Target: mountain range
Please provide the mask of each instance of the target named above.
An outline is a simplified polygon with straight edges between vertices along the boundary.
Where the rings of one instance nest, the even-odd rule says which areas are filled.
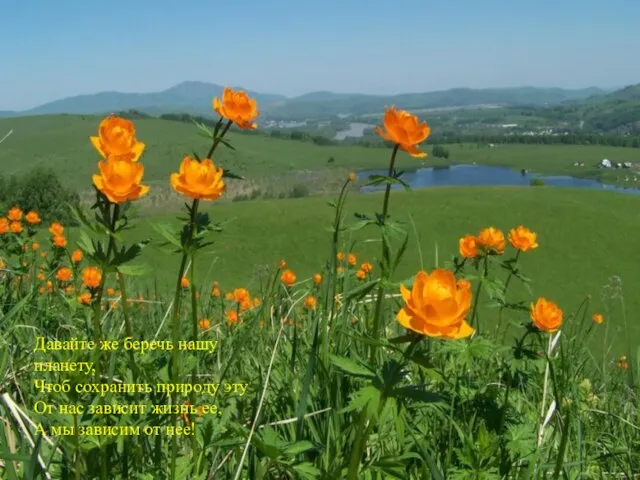
[[[257,99],[263,118],[297,120],[330,117],[342,114],[347,115],[377,114],[383,111],[385,106],[396,105],[409,110],[487,105],[502,106],[523,105],[536,106],[557,105],[567,101],[580,101],[604,96],[611,91],[595,87],[575,89],[524,87],[479,89],[459,88],[442,91],[393,95],[377,95],[338,93],[324,91],[314,92],[291,98],[280,95],[248,91],[249,95]],[[186,81],[160,92],[141,93],[102,92],[94,94],[73,96],[50,102],[25,111],[0,111],[0,117],[54,114],[101,114],[131,110],[135,110],[152,115],[167,113],[188,113],[194,115],[214,115],[211,104],[213,98],[221,95],[223,89],[220,85],[196,81]]]

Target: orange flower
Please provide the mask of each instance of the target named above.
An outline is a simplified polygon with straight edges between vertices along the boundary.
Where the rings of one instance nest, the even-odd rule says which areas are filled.
[[[219,282],[217,281],[213,281],[212,284],[212,288],[216,288],[219,287]]]
[[[361,270],[365,272],[365,273],[369,273],[372,271],[373,267],[373,265],[372,264],[368,262],[364,262],[361,266]]]
[[[32,250],[35,251],[39,250],[40,246],[41,245],[37,242],[33,242],[31,246]]]
[[[246,299],[242,301],[239,305],[240,307],[240,311],[243,312],[252,308],[253,306],[253,304],[250,298],[246,298]]]
[[[245,91],[235,91],[231,88],[225,87],[222,96],[222,102],[216,97],[213,101],[213,108],[220,116],[234,122],[240,129],[257,129],[257,124],[253,122],[259,115],[255,99],[250,98]]]
[[[227,325],[232,325],[238,323],[239,318],[238,315],[237,311],[234,309],[232,309],[227,312],[226,316],[227,320]]]
[[[595,323],[599,324],[601,324],[604,322],[604,318],[602,314],[598,313],[594,313],[593,317],[592,315],[592,319]]]
[[[347,258],[348,263],[350,266],[354,266],[355,265],[357,260],[355,255],[351,253],[350,252]]]
[[[135,163],[125,160],[121,160],[116,157],[107,157],[106,161],[102,160],[97,163],[101,174],[93,174],[93,183],[99,191],[103,193],[112,203],[121,203],[136,200],[148,193],[149,187],[141,184],[142,179],[144,172],[144,166],[140,163]]]
[[[552,333],[556,331],[561,327],[563,320],[563,312],[555,303],[540,296],[535,305],[531,302],[531,311],[530,315],[531,319],[538,329]]]
[[[190,282],[186,276],[183,276],[181,279],[181,287],[185,289],[190,287]]]
[[[358,280],[364,280],[366,277],[366,272],[363,270],[361,269],[356,272],[356,276]]]
[[[12,221],[9,226],[12,233],[18,234],[22,232],[23,228],[21,223],[18,221]]]
[[[526,251],[534,249],[538,247],[536,240],[537,235],[533,232],[527,228],[523,226],[519,226],[516,228],[510,230],[508,238],[512,246],[517,249],[522,251]]]
[[[376,127],[377,133],[383,138],[398,145],[413,157],[422,158],[428,155],[420,150],[416,147],[430,136],[431,129],[426,122],[418,123],[418,117],[404,110],[396,110],[395,105],[390,108],[385,108],[385,113],[383,121],[384,127],[384,131],[380,127]]]
[[[230,301],[234,300],[234,297],[232,292],[229,292],[225,294],[225,298],[226,300],[230,300]]]
[[[340,266],[339,266],[336,268],[336,272],[339,273],[343,273],[344,271],[344,267]]]
[[[44,251],[40,253],[40,255],[42,258],[46,258],[47,254],[47,252],[44,252]]]
[[[47,280],[46,285],[48,291],[52,291],[53,289],[53,282],[51,280]]]
[[[344,258],[344,253],[342,252],[338,252],[336,256],[336,257],[338,261],[342,261]]]
[[[459,252],[462,257],[469,258],[475,258],[478,254],[476,238],[472,235],[466,235],[459,239]]]
[[[317,305],[317,301],[316,297],[312,296],[307,296],[304,301],[304,308],[308,309],[309,310],[315,310]]]
[[[55,235],[53,238],[53,243],[55,247],[62,248],[66,247],[67,243],[66,237],[62,236]]]
[[[488,250],[492,250],[501,255],[504,251],[506,243],[503,232],[493,227],[482,229],[476,239],[476,245],[483,247]]]
[[[628,361],[626,356],[621,356],[616,363],[617,368],[625,370],[627,370],[629,367]]]
[[[71,269],[67,267],[60,267],[57,271],[55,276],[58,281],[62,282],[66,282],[70,281],[73,277]]]
[[[280,260],[279,264],[279,268],[282,269],[286,267],[287,263],[284,259],[282,260]]]
[[[45,274],[41,272],[38,272],[38,274],[36,276],[37,279],[41,281],[43,281],[45,278]]]
[[[322,275],[319,273],[317,273],[313,275],[312,280],[313,278],[313,282],[317,287],[322,281]]]
[[[6,234],[9,230],[9,223],[7,218],[5,217],[1,217],[0,220],[0,234]]]
[[[78,263],[82,260],[83,256],[83,254],[82,250],[78,249],[77,249],[73,251],[71,258],[74,263]]]
[[[50,225],[49,230],[53,237],[54,236],[62,236],[64,231],[64,227],[59,223],[58,222],[54,222]]]
[[[248,291],[246,289],[242,288],[236,288],[238,289],[234,289],[233,294],[234,301],[237,303],[242,303],[248,300],[250,296]]]
[[[289,270],[285,270],[282,274],[281,277],[281,281],[288,287],[292,286],[295,282],[296,280],[296,276],[293,271]]]
[[[174,190],[188,198],[208,200],[215,200],[219,198],[226,188],[224,181],[222,180],[223,172],[223,168],[216,168],[214,164],[210,159],[206,159],[201,162],[189,156],[185,156],[181,164],[178,173],[172,173],[170,176],[170,182]]]
[[[115,294],[115,290],[112,288],[107,288],[107,295],[109,296],[113,296]]]
[[[199,320],[199,328],[202,330],[206,330],[210,328],[210,323],[209,319],[205,318],[203,318]]]
[[[41,218],[40,218],[38,213],[34,211],[29,211],[26,216],[25,218],[27,222],[28,223],[33,225],[41,222]]]
[[[20,220],[21,220],[23,213],[21,209],[15,206],[9,210],[7,217],[8,216],[9,220],[16,221],[16,222]]]
[[[91,301],[91,294],[87,292],[85,292],[78,296],[78,302],[84,305],[90,305]]]
[[[357,179],[357,174],[354,172],[350,172],[348,175],[348,180],[351,182],[355,182]]]
[[[118,160],[133,162],[137,161],[143,153],[145,147],[144,143],[137,141],[135,127],[132,121],[114,115],[110,115],[102,120],[100,123],[97,137],[90,137],[91,142],[103,158],[113,157]]]
[[[211,296],[215,297],[219,297],[220,295],[220,289],[217,287],[215,287],[212,289]]]
[[[400,288],[401,293],[406,305],[397,313],[397,319],[401,325],[420,334],[436,338],[457,339],[468,337],[474,333],[474,329],[466,322],[465,317],[470,312],[472,295],[470,282],[466,280],[456,281],[454,274],[446,269],[436,269],[430,274],[424,271],[419,271],[415,278],[412,289],[408,290],[403,284]]]
[[[82,274],[83,284],[90,288],[99,288],[102,278],[102,274],[101,270],[97,267],[93,266],[90,266],[83,269]]]
[[[256,307],[260,305],[261,304],[261,300],[257,297],[253,299],[253,306]]]

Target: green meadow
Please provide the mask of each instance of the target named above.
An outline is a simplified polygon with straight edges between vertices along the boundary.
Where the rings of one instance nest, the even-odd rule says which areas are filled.
[[[595,190],[546,187],[445,187],[361,194],[347,172],[387,167],[393,149],[312,145],[231,131],[221,143],[225,130],[203,139],[194,126],[151,119],[136,121],[137,139],[145,143],[143,184],[152,186],[147,199],[135,199],[124,220],[119,194],[140,195],[139,164],[112,157],[101,178],[100,217],[66,227],[67,248],[52,248],[47,222],[32,230],[20,211],[5,212],[0,237],[0,479],[180,479],[241,478],[273,480],[490,479],[635,478],[640,470],[640,425],[637,390],[640,349],[639,196]],[[95,197],[90,187],[98,158],[87,137],[97,134],[98,116],[56,116],[1,120],[0,129],[15,132],[0,148],[3,175],[20,175],[37,166],[51,166],[65,185],[82,192],[84,214]],[[575,161],[584,161],[582,176],[612,175],[592,167],[600,158],[635,162],[637,150],[594,146],[457,146],[449,147],[451,162],[497,165],[549,174],[571,174]],[[215,163],[246,178],[232,180],[220,201],[204,201],[222,190],[210,164],[194,162],[175,182],[199,200],[185,198],[170,190],[169,175],[177,171],[184,154],[205,152],[211,144]],[[507,239],[504,253],[495,238],[479,237],[472,258],[459,263],[459,238],[492,226],[505,233],[521,224],[528,228],[516,249]],[[258,191],[277,195],[304,184],[309,190],[298,198],[262,198],[234,202],[232,197]],[[447,164],[431,157],[418,161],[399,150],[396,168]],[[357,256],[351,268],[337,259],[337,251]],[[70,253],[80,246],[85,258],[73,266]],[[371,262],[371,273],[355,277],[362,262]],[[76,341],[95,341],[99,347],[76,348]],[[38,239],[46,261],[29,247]],[[212,296],[213,282],[218,282],[221,295]]]

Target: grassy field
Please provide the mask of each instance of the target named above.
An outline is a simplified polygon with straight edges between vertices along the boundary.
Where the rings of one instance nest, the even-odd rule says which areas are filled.
[[[638,401],[640,282],[636,263],[640,223],[640,197],[617,193],[544,187],[444,188],[391,192],[390,211],[382,193],[360,194],[354,184],[346,197],[327,196],[242,202],[189,200],[191,218],[184,218],[183,200],[168,192],[168,177],[186,153],[207,147],[188,125],[154,120],[137,121],[138,138],[147,143],[145,179],[162,201],[145,205],[123,222],[121,205],[101,200],[102,219],[93,225],[103,244],[97,249],[75,228],[67,228],[68,247],[51,248],[46,222],[36,235],[47,263],[34,250],[27,218],[13,208],[0,223],[0,478],[148,479],[225,478],[332,480],[518,478],[605,478],[618,473],[634,479],[640,469],[640,423]],[[232,133],[235,152],[221,147],[213,157],[262,186],[304,181],[322,184],[313,192],[333,191],[346,182],[348,170],[385,167],[391,150],[317,146]],[[52,166],[69,186],[87,189],[98,158],[86,138],[95,132],[99,118],[37,117],[10,121],[15,134],[0,150],[0,164],[9,176],[43,163]],[[622,149],[571,147],[461,147],[451,148],[454,162],[498,164],[548,173],[564,173],[574,161],[605,156],[620,162],[636,153]],[[506,233],[520,224],[537,233],[538,248],[527,251],[535,240],[530,231],[499,255],[496,239],[487,238],[464,265],[451,265],[460,237],[493,225]],[[173,180],[202,199],[222,190],[206,164],[194,164],[190,174]],[[118,175],[103,174],[103,191],[110,195],[139,192],[139,176],[125,177],[135,166],[116,163]],[[222,232],[205,232],[213,246],[201,246],[202,219],[196,209],[225,226]],[[184,234],[168,236],[174,244],[168,251],[155,227],[164,223]],[[378,224],[355,230],[356,214],[378,215]],[[125,253],[125,244],[150,239],[139,258]],[[357,256],[342,274],[338,268],[338,251]],[[401,152],[398,167],[423,165]],[[409,236],[405,250],[391,232],[401,229]],[[370,273],[356,278],[355,267],[371,261]],[[82,244],[85,258],[73,260],[70,252]],[[346,229],[332,222],[341,208]],[[222,295],[210,295],[215,280]],[[399,296],[400,282],[412,288]],[[149,268],[142,276],[135,267],[141,264]],[[190,277],[190,286],[179,281],[184,273]],[[125,223],[134,227],[116,235]]]
[[[636,312],[640,311],[640,278],[636,264],[630,261],[636,253],[640,227],[640,199],[634,196],[604,192],[545,187],[531,188],[506,187],[484,188],[453,188],[444,187],[394,193],[392,205],[395,218],[406,223],[411,236],[404,261],[397,270],[396,281],[412,276],[420,265],[420,249],[424,267],[430,270],[435,267],[437,246],[439,267],[458,253],[457,239],[467,233],[474,233],[489,225],[506,230],[523,223],[538,233],[543,248],[523,256],[522,263],[527,275],[534,279],[533,294],[560,298],[568,310],[576,309],[586,295],[591,295],[593,308],[600,310],[613,308],[611,326],[621,326],[620,302],[603,302],[603,288],[611,276],[621,276],[634,338],[640,340],[640,327]],[[302,280],[323,269],[330,247],[330,235],[326,230],[332,220],[332,210],[326,203],[330,198],[313,197],[299,199],[267,200],[203,206],[215,222],[231,221],[214,238],[216,242],[203,256],[198,271],[206,292],[212,281],[219,281],[225,290],[243,286],[252,290],[260,287],[260,273],[274,268],[283,257]],[[127,234],[128,239],[137,241],[149,238],[154,240],[144,251],[140,261],[155,270],[147,279],[135,279],[139,290],[153,288],[155,281],[164,294],[173,289],[179,260],[165,255],[159,245],[163,240],[152,228],[152,223],[179,225],[174,214],[158,214],[151,216],[144,214],[135,221],[136,227]],[[379,261],[380,243],[373,228],[345,237],[344,251],[355,241],[353,251],[361,261]],[[372,214],[379,209],[382,194],[360,194],[353,191],[346,209],[347,223],[355,223],[354,212]],[[411,225],[411,218],[415,223],[417,238]],[[523,289],[515,295],[529,295]]]
[[[250,194],[252,190],[271,191],[273,196],[289,191],[296,185],[305,184],[312,193],[336,192],[346,171],[385,168],[390,153],[385,149],[350,146],[318,146],[313,144],[254,135],[232,134],[228,135],[232,144],[242,144],[242,148],[233,151],[228,149],[219,150],[215,160],[225,167],[245,177],[245,182],[230,182],[229,199],[239,194]],[[68,186],[81,190],[87,190],[87,181],[95,171],[96,154],[87,140],[90,135],[95,136],[101,117],[60,115],[25,117],[0,120],[0,133],[13,129],[13,134],[0,148],[0,166],[5,175],[21,174],[38,165],[52,166]],[[615,162],[640,162],[639,149],[600,146],[522,145],[499,145],[494,148],[472,145],[449,145],[450,159],[444,160],[431,156],[421,162],[404,154],[398,158],[397,168],[407,169],[455,163],[495,165],[518,169],[525,168],[537,173],[584,176],[629,186],[640,184],[623,183],[621,178],[628,172],[595,168],[595,164],[605,157]],[[150,197],[142,202],[143,206],[164,206],[177,198],[167,189],[167,176],[176,169],[183,156],[193,151],[200,152],[206,147],[206,139],[200,137],[194,125],[155,119],[136,120],[138,136],[146,145],[143,161],[146,168],[145,181],[156,188]],[[585,167],[572,167],[575,161],[585,161]]]

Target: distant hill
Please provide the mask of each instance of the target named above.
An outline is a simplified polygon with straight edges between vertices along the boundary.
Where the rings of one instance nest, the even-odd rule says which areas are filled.
[[[58,114],[62,113],[73,114],[104,114],[112,111],[131,110],[137,110],[152,114],[176,112],[186,112],[213,115],[211,104],[213,98],[222,94],[223,87],[219,85],[194,81],[187,81],[163,91],[154,93],[136,93],[104,92],[93,94],[70,97],[48,103],[20,113],[24,115]],[[248,91],[250,95],[256,98],[259,103],[265,106],[283,101],[287,97]]]
[[[506,106],[511,105],[535,105],[558,104],[564,101],[582,99],[605,94],[603,90],[595,87],[577,90],[569,90],[557,88],[518,87],[512,88],[477,89],[461,88],[425,93],[411,93],[388,96],[380,96],[356,94],[337,94],[329,92],[316,92],[291,99],[269,110],[270,116],[297,118],[325,115],[351,114],[358,115],[383,112],[384,107],[394,104],[410,110],[433,108],[490,105]]]
[[[387,96],[330,92],[326,91],[314,92],[291,98],[278,95],[249,91],[250,95],[256,98],[264,117],[279,119],[300,119],[328,117],[344,114],[356,115],[381,113],[385,107],[393,104],[412,110],[434,108],[485,105],[556,105],[568,100],[582,100],[594,96],[602,96],[606,92],[596,87],[576,90],[556,88],[518,87],[512,88],[477,89],[459,88],[449,90],[423,93],[411,93]],[[164,91],[152,93],[133,93],[107,92],[69,97],[51,102],[26,111],[16,112],[0,112],[0,116],[55,114],[104,114],[117,111],[136,110],[153,115],[164,113],[188,113],[198,115],[213,115],[211,104],[212,98],[221,95],[223,86],[202,82],[190,81],[181,83]]]

